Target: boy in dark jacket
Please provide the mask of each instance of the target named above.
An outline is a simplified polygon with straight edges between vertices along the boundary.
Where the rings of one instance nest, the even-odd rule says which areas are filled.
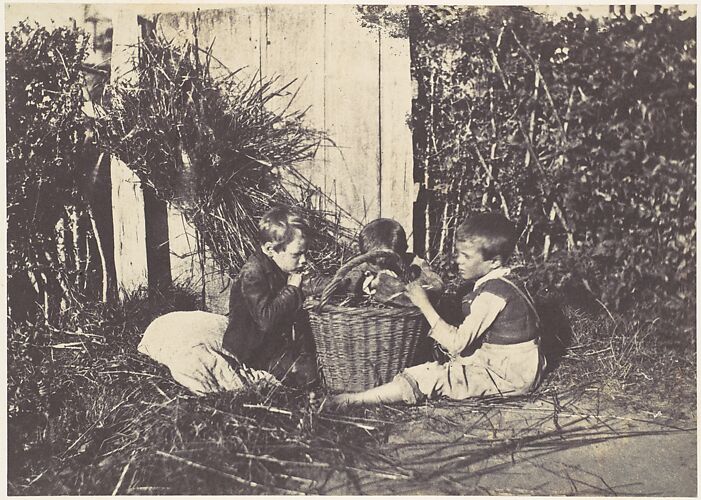
[[[307,222],[303,218],[286,207],[276,207],[264,214],[259,224],[259,246],[246,262],[233,282],[230,296],[229,321],[223,340],[223,347],[236,356],[237,360],[251,368],[268,371],[280,379],[285,378],[295,362],[298,372],[314,372],[311,339],[306,335],[297,335],[294,325],[305,299],[302,273],[305,269],[309,230]]]
[[[308,228],[305,220],[286,207],[271,209],[260,220],[260,246],[248,260],[232,284],[229,317],[202,311],[177,311],[160,316],[149,325],[138,347],[139,351],[168,367],[174,379],[196,394],[240,390],[252,383],[282,381],[290,385],[304,386],[316,379],[316,370],[311,339],[295,334],[294,325],[304,300],[302,288],[302,271],[305,267]]]

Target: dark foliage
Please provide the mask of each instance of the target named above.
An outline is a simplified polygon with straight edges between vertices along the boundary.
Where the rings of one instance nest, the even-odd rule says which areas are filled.
[[[87,54],[87,37],[82,31],[59,27],[49,30],[23,21],[6,34],[5,45],[6,63],[7,211],[9,308],[12,315],[17,318],[33,314],[39,306],[47,317],[54,317],[63,305],[78,303],[83,295],[94,296],[99,294],[100,266],[89,213],[90,160],[95,161],[86,148],[86,126],[83,112],[83,78],[80,68]]]
[[[415,244],[449,273],[455,226],[471,212],[500,211],[518,223],[522,232],[518,260],[528,267],[532,289],[557,293],[568,300],[598,302],[610,310],[643,312],[647,321],[661,315],[660,329],[665,330],[693,321],[695,300],[696,18],[683,18],[677,9],[641,16],[589,19],[574,13],[553,23],[524,7],[443,7],[419,6],[399,15],[379,7],[365,8],[364,20],[385,25],[399,36],[411,37],[412,71],[419,88],[413,111],[416,177],[422,183],[415,220],[425,233]]]

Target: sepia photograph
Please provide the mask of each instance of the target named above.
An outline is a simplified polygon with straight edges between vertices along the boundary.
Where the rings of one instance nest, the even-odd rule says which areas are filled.
[[[6,255],[5,483],[0,491],[10,496],[157,495],[327,495],[667,497],[698,497],[696,287],[697,5],[530,4],[154,3],[42,3],[25,1],[4,3]]]

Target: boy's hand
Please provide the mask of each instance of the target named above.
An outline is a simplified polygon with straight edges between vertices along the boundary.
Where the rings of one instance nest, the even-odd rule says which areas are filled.
[[[428,296],[425,289],[421,286],[419,282],[415,281],[406,285],[406,292],[407,297],[411,300],[414,305],[420,308],[430,304]]]
[[[299,288],[301,285],[303,277],[303,274],[300,272],[294,272],[289,274],[287,282],[288,285],[291,285]]]

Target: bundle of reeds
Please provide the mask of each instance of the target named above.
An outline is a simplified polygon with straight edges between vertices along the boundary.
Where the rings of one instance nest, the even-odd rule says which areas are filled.
[[[238,269],[256,245],[258,218],[272,206],[285,205],[293,207],[309,219],[311,228],[311,251],[319,266],[334,268],[351,234],[340,225],[340,210],[323,211],[293,197],[288,187],[300,182],[307,189],[315,189],[295,170],[295,165],[313,158],[324,134],[305,125],[305,112],[292,108],[295,94],[290,91],[294,81],[282,85],[278,77],[268,78],[258,75],[248,80],[239,79],[238,72],[226,70],[223,77],[214,76],[210,68],[213,60],[212,47],[203,49],[190,42],[179,44],[154,35],[140,41],[137,78],[114,83],[108,91],[98,125],[102,145],[123,160],[156,195],[181,211],[198,230],[219,265],[231,271]]]

